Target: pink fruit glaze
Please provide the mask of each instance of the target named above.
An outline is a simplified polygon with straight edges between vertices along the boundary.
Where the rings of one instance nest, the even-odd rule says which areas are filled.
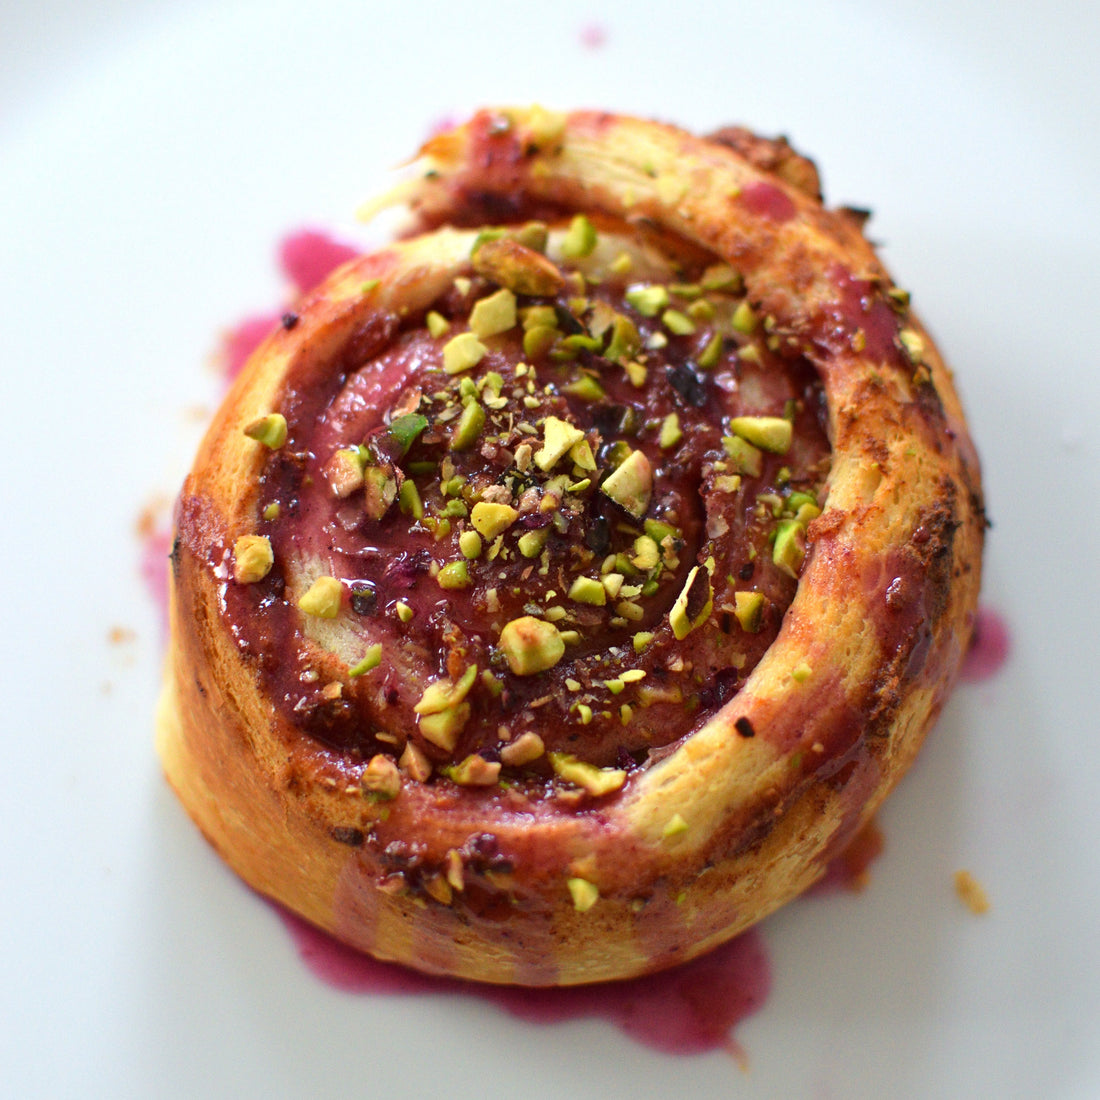
[[[731,1034],[735,1025],[761,1008],[770,990],[771,971],[762,937],[754,929],[702,958],[661,973],[624,982],[560,989],[479,986],[451,979],[432,978],[392,964],[381,963],[342,944],[291,913],[279,910],[303,960],[313,974],[336,989],[363,994],[444,994],[474,996],[498,1006],[514,1016],[540,1025],[584,1018],[602,1018],[645,1046],[670,1054],[689,1055],[724,1049],[741,1060],[742,1052]]]

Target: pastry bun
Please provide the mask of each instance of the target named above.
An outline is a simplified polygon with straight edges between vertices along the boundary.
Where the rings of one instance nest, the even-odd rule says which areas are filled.
[[[532,109],[487,110],[425,144],[402,194],[416,222],[411,235],[346,265],[300,302],[239,375],[206,435],[179,499],[171,564],[171,638],[158,746],[170,784],[217,851],[251,885],[357,949],[430,972],[495,983],[566,985],[633,976],[687,960],[727,940],[814,884],[906,771],[950,692],[971,632],[979,586],[984,523],[978,463],[948,368],[863,235],[860,213],[823,207],[815,167],[786,145],[733,128],[702,139],[671,126],[603,113]]]

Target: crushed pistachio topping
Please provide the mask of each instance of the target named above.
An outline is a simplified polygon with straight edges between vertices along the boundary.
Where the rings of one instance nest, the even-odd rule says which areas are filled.
[[[578,877],[569,877],[566,882],[575,910],[582,913],[591,909],[599,899],[599,890],[597,886],[588,880]]]
[[[487,353],[488,349],[473,332],[465,332],[454,337],[443,346],[443,369],[449,374],[458,374],[469,370],[476,366]]]
[[[245,535],[236,539],[234,546],[234,579],[240,584],[251,584],[262,580],[270,571],[274,563],[274,554],[269,538],[265,536]]]
[[[379,800],[388,801],[397,797],[400,792],[402,784],[402,777],[397,765],[390,756],[383,754],[375,754],[368,763],[361,775],[360,782],[364,792]]]
[[[307,614],[316,617],[326,619],[336,618],[341,609],[343,586],[339,580],[331,576],[321,576],[316,579],[306,593],[302,595],[298,601],[298,607]]]
[[[556,752],[547,754],[554,771],[560,778],[576,785],[596,798],[620,790],[628,776],[625,770],[614,768],[600,768],[580,760],[570,754]]]
[[[281,448],[286,442],[288,429],[285,417],[279,413],[272,413],[254,420],[244,428],[244,434],[266,447],[273,450]]]
[[[359,677],[380,666],[382,662],[382,643],[375,643],[369,647],[361,660],[349,668],[348,675],[353,678]]]
[[[499,647],[514,674],[522,676],[529,676],[553,667],[560,661],[565,651],[565,643],[560,632],[554,624],[527,615],[506,624],[500,634]]]

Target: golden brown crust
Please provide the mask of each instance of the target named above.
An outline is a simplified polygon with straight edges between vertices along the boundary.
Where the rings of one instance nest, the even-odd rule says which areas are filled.
[[[264,677],[222,615],[233,541],[253,529],[265,451],[242,431],[285,400],[287,376],[318,382],[348,345],[384,345],[388,332],[381,319],[428,308],[469,253],[469,238],[448,232],[412,239],[346,267],[302,305],[298,326],[274,334],[241,375],[211,427],[183,491],[173,569],[169,666],[159,718],[159,747],[170,782],[217,851],[251,884],[361,950],[435,972],[494,982],[567,984],[623,977],[685,960],[731,937],[812,884],[905,772],[948,695],[969,637],[978,593],[984,520],[978,465],[949,372],[860,232],[858,218],[820,206],[813,167],[788,149],[736,131],[707,141],[663,125],[584,111],[563,117],[536,110],[481,113],[466,126],[429,141],[411,203],[424,227],[473,224],[579,210],[677,239],[735,266],[776,340],[796,344],[823,379],[833,457],[824,512],[807,529],[808,555],[778,636],[739,691],[701,727],[631,774],[621,791],[593,803],[530,802],[507,790],[418,782],[407,763],[398,797],[384,802],[364,796],[363,763],[325,747],[287,721],[264,692]],[[332,641],[325,673],[339,678],[350,661]],[[400,860],[416,862],[419,890],[409,891]],[[599,892],[594,905],[570,891],[571,879]]]

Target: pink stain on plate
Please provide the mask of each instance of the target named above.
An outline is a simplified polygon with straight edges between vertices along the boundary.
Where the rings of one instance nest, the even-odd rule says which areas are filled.
[[[1005,621],[998,613],[981,607],[977,613],[971,644],[963,662],[960,675],[964,682],[975,683],[987,681],[997,674],[1007,661],[1011,647],[1010,633]]]
[[[581,27],[578,37],[581,45],[590,50],[597,50],[606,45],[608,36],[606,28],[602,24],[594,23],[588,23]]]
[[[484,986],[452,979],[430,977],[394,964],[383,963],[349,948],[290,912],[278,909],[306,965],[315,976],[336,989],[359,994],[445,994],[474,996],[494,1004],[517,1018],[544,1025],[585,1018],[603,1018],[642,1045],[670,1054],[689,1055],[724,1049],[741,1061],[744,1056],[732,1033],[736,1025],[762,1008],[771,987],[771,970],[762,935],[753,929],[703,957],[660,973],[628,981],[559,989]]]

